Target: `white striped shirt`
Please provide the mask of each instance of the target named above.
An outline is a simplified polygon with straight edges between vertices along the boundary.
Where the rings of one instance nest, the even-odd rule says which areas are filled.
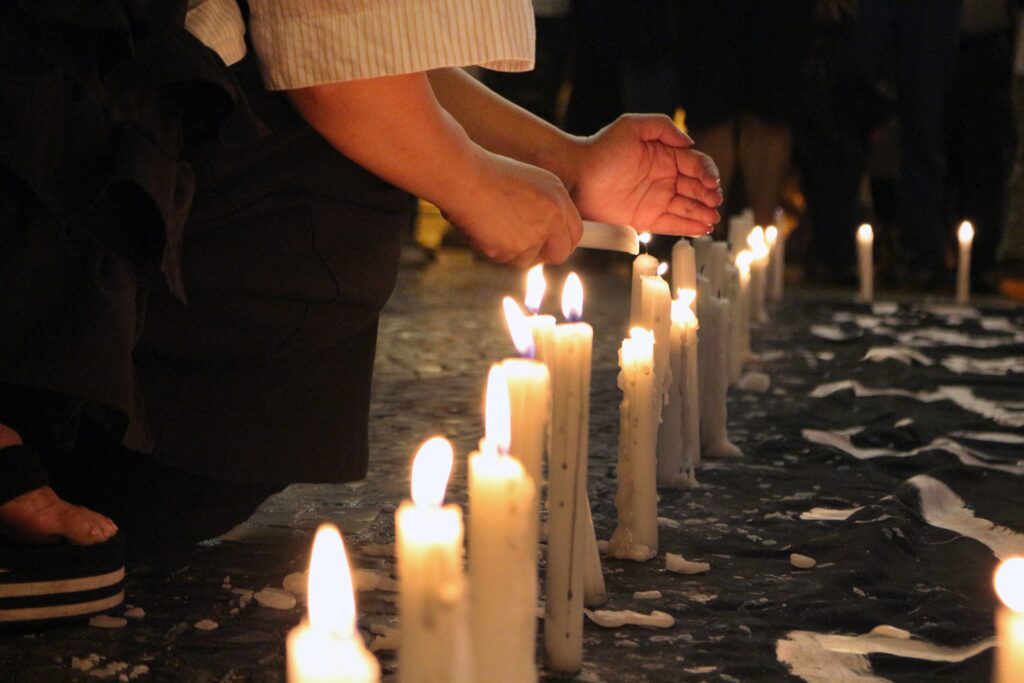
[[[443,67],[477,65],[500,71],[524,71],[533,68],[535,35],[531,0],[249,0],[251,37],[267,88],[274,90],[292,89],[327,83],[419,72]],[[186,28],[230,65],[244,57],[246,27],[235,0],[190,0]]]

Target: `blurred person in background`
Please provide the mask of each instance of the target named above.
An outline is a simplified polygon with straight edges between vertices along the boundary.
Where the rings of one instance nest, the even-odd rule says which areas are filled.
[[[1024,12],[1019,11],[1024,7],[1024,2],[1016,2],[1018,13],[1016,31],[1016,44],[1013,62],[1013,72],[1011,89],[1013,113],[1016,131],[1016,147],[1013,169],[1008,188],[1008,202],[1002,238],[997,251],[998,269],[1001,276],[1000,289],[1005,294],[1019,300],[1024,300]]]

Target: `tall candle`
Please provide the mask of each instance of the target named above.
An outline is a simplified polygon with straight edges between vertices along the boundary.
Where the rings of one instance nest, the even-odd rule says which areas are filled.
[[[461,509],[456,505],[442,505],[446,486],[453,462],[453,448],[444,438],[436,437],[425,442],[416,455],[412,469],[411,500],[404,501],[396,513],[396,551],[400,588],[398,604],[401,638],[398,654],[398,673],[401,683],[426,683],[471,682],[463,565],[463,525]]]
[[[785,261],[785,235],[774,225],[769,225],[765,230],[765,237],[769,252],[768,299],[774,302],[780,301],[783,297]]]
[[[739,449],[729,441],[727,430],[727,400],[728,378],[727,352],[730,305],[728,300],[712,295],[709,284],[698,278],[698,316],[700,327],[698,338],[698,362],[700,366],[701,440],[703,457],[714,458],[738,457],[742,455]]]
[[[642,283],[643,277],[656,275],[660,264],[657,259],[644,251],[633,260],[632,271],[630,321],[631,325],[639,324],[640,314]],[[640,240],[645,249],[651,238],[649,233],[640,234]]]
[[[582,666],[582,643],[585,562],[589,554],[584,550],[588,541],[587,469],[589,438],[589,403],[593,333],[591,326],[581,321],[583,291],[578,277],[571,273],[563,292],[563,311],[570,322],[555,327],[552,357],[548,361],[552,382],[552,418],[549,447],[548,525],[547,562],[546,569],[544,638],[547,666],[553,670],[569,672],[579,671]]]
[[[959,249],[958,267],[957,272],[956,303],[963,305],[968,304],[970,299],[970,273],[972,244],[975,232],[971,222],[965,221],[959,226],[957,234]]]
[[[654,362],[654,336],[651,331],[640,328],[632,328],[629,336],[623,341],[619,354],[620,371],[618,382],[624,396],[620,406],[620,427],[618,456],[616,505],[618,516],[617,528],[609,542],[608,552],[612,557],[642,561],[652,559],[658,552],[657,502],[656,481],[657,474],[656,451],[657,421]]]
[[[707,277],[710,258],[711,247],[713,243],[713,239],[708,235],[703,235],[692,239],[692,244],[694,251],[696,274]]]
[[[729,375],[730,383],[734,384],[739,381],[744,363],[750,354],[749,316],[746,312],[751,304],[750,296],[751,265],[753,258],[752,254],[748,249],[737,254],[735,264],[736,269],[737,285],[735,297],[732,301],[732,310],[738,312],[730,316]]]
[[[534,339],[535,357],[545,362],[551,346],[556,321],[554,316],[540,313],[546,288],[546,282],[543,271],[543,264],[538,264],[528,271],[526,281],[526,292],[524,300],[527,309],[531,314],[527,320]]]
[[[668,284],[661,275],[666,264],[662,264],[656,276],[643,276],[641,290],[641,312],[638,326],[653,331],[655,340],[654,357],[655,382],[654,387],[658,421],[661,421],[661,407],[668,401],[668,394],[672,381],[672,375],[670,366],[671,292]]]
[[[681,289],[696,290],[696,260],[694,248],[686,238],[680,238],[673,247],[672,254],[671,269],[672,291],[677,292]]]
[[[318,529],[313,546],[308,577],[308,618],[290,632],[287,639],[287,679],[289,683],[379,683],[380,669],[377,660],[366,648],[355,626],[356,613],[351,575],[341,537],[335,526],[325,525]]]
[[[511,434],[508,385],[503,368],[494,365],[488,377],[486,408],[486,437],[480,441],[480,450],[469,457],[469,575],[471,591],[471,615],[474,682],[531,683],[537,680],[534,650],[537,556],[535,546],[535,485],[517,458],[507,455]]]
[[[751,231],[748,237],[748,245],[752,254],[751,275],[749,288],[750,308],[750,320],[756,322],[763,322],[767,319],[766,300],[769,250],[766,241],[764,230],[759,226],[755,226]],[[738,311],[733,313],[738,316]]]
[[[1012,557],[1005,560],[999,567],[994,577],[995,589],[1002,603],[997,609],[996,624],[997,647],[995,661],[993,683],[1019,683],[1024,680],[1024,557]]]
[[[868,302],[873,301],[873,277],[874,273],[873,258],[873,243],[874,239],[872,227],[868,224],[862,224],[858,229],[856,234],[860,288],[859,295],[861,300]]]
[[[730,217],[728,222],[727,239],[727,243],[730,250],[735,253],[747,247],[747,242],[750,232],[753,228],[752,220],[745,214]]]
[[[697,337],[698,323],[692,307],[697,292],[692,289],[683,289],[677,291],[677,298],[672,302],[671,315],[672,319],[670,361],[674,380],[671,386],[670,398],[659,429],[657,445],[657,483],[659,487],[680,488],[691,488],[696,485],[695,469],[699,461],[700,451],[700,430],[697,375]]]
[[[715,296],[721,296],[725,286],[725,269],[728,258],[728,247],[726,243],[721,241],[716,241],[711,244],[706,271],[706,275]]]

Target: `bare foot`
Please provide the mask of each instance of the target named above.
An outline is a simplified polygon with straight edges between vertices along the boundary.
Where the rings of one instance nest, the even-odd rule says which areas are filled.
[[[109,518],[80,506],[71,504],[63,500],[49,487],[40,487],[8,501],[0,507],[0,532],[24,541],[42,543],[63,537],[75,545],[90,545],[106,541],[117,532],[117,527]]]

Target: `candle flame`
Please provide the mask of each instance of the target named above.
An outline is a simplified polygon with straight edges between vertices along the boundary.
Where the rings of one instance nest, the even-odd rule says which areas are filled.
[[[526,282],[526,293],[524,302],[527,309],[533,313],[537,313],[540,311],[546,289],[546,281],[543,270],[543,264],[538,264],[528,270]]]
[[[869,241],[873,240],[873,230],[870,224],[865,223],[860,226],[857,231],[857,239],[860,241]]]
[[[685,305],[692,309],[697,297],[697,293],[696,289],[682,288],[677,289],[677,299],[683,301]]]
[[[567,278],[563,287],[562,302],[562,309],[564,317],[571,322],[575,322],[582,319],[583,304],[583,296],[584,296],[582,283],[578,275],[573,271]]]
[[[499,453],[508,453],[511,439],[511,424],[509,391],[506,373],[500,365],[496,364],[491,366],[487,381],[485,405],[485,437],[488,443],[496,447]]]
[[[1024,557],[1010,557],[998,567],[994,577],[994,582],[996,593],[1005,605],[1015,612],[1024,612]]]
[[[641,244],[646,245],[650,243],[652,238],[652,234],[648,232],[643,232],[638,235],[638,239]]]
[[[521,356],[533,358],[535,351],[533,337],[528,321],[515,300],[506,296],[502,302],[507,325],[511,335],[513,343],[518,352]]]
[[[973,226],[969,221],[963,221],[958,229],[957,235],[960,243],[967,243],[973,240],[975,233]]]
[[[454,456],[452,446],[445,438],[438,436],[424,442],[415,456],[412,467],[411,496],[415,505],[440,506],[444,499],[445,491],[452,468]]]
[[[690,301],[685,300],[681,297],[671,301],[671,319],[673,324],[688,327],[696,326],[697,319],[690,305]],[[681,292],[688,291],[692,292],[694,290],[678,290]]]
[[[768,225],[765,230],[765,237],[767,244],[770,248],[775,246],[777,242],[779,234],[778,228],[774,225]]]
[[[356,615],[352,579],[342,538],[337,528],[329,523],[318,528],[313,544],[308,577],[308,620],[312,628],[331,631],[339,637],[350,637],[355,631]]]
[[[768,246],[766,242],[765,233],[764,229],[760,226],[755,226],[748,235],[747,242],[753,255],[754,259],[761,259],[767,257],[769,252]]]
[[[666,262],[660,262],[657,271],[657,276],[664,276],[668,272],[669,266]]]
[[[648,347],[652,353],[655,340],[655,336],[653,331],[640,327],[634,327],[630,329],[630,340],[638,347],[641,352]]]
[[[748,275],[750,274],[751,265],[754,259],[754,254],[749,250],[743,250],[736,256],[735,263],[737,268],[741,274]]]

